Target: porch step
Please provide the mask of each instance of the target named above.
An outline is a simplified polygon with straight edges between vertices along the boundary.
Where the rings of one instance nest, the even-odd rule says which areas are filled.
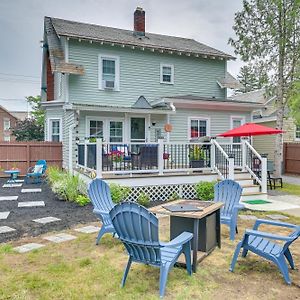
[[[253,185],[254,185],[253,183],[253,179],[243,179],[235,178],[235,181],[239,183],[242,187]]]
[[[246,200],[266,200],[268,199],[268,195],[266,193],[258,192],[245,192],[247,193],[243,193],[241,197],[241,202],[245,201]]]
[[[235,174],[235,179],[248,179],[252,178],[249,172],[236,171],[235,169],[234,176]]]
[[[253,185],[247,185],[243,186],[243,194],[252,193],[259,193],[260,191],[260,186],[252,184]]]

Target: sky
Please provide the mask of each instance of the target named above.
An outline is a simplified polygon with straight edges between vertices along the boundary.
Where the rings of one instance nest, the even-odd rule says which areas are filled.
[[[229,1],[219,0],[105,0],[0,0],[0,99],[11,102],[15,99],[23,99],[27,96],[40,94],[40,81],[42,54],[41,41],[43,37],[43,16],[49,16],[90,23],[133,30],[133,12],[137,6],[142,6],[146,12],[146,31],[155,33],[179,36],[191,38],[230,54],[234,54],[233,49],[228,43],[228,38],[234,36],[233,28],[234,13],[242,9],[242,0],[233,0]],[[243,63],[238,59],[228,63],[228,71],[236,76]]]

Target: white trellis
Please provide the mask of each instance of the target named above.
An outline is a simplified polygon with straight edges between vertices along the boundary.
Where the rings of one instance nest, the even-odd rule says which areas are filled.
[[[196,199],[196,192],[193,184],[174,184],[172,185],[156,185],[142,186],[132,187],[129,195],[126,199],[126,201],[137,201],[141,193],[144,193],[150,196],[150,201],[167,201],[176,194],[178,197],[186,199]]]

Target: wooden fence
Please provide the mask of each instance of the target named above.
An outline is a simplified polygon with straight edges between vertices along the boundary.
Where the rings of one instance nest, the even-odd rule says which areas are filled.
[[[284,165],[285,173],[300,174],[300,143],[284,143]]]
[[[55,165],[62,168],[62,143],[56,142],[0,142],[0,176],[5,176],[4,171],[12,168],[16,168],[20,170],[20,175],[25,175],[28,168],[35,165],[36,161],[40,159],[45,159],[48,166]]]

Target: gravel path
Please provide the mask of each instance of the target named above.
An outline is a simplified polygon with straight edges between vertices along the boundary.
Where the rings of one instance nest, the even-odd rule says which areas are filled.
[[[51,231],[57,231],[72,227],[73,226],[80,223],[85,224],[85,223],[97,221],[97,219],[92,212],[92,205],[90,204],[84,207],[80,207],[75,203],[67,202],[58,200],[46,183],[40,184],[27,184],[23,183],[22,187],[7,188],[3,188],[3,184],[6,183],[6,179],[1,178],[0,181],[0,199],[4,196],[19,196],[18,200],[0,201],[0,213],[9,211],[10,213],[7,219],[0,219],[0,226],[7,226],[16,229],[15,231],[4,233],[0,233],[0,243],[21,238],[27,236],[36,236]],[[45,205],[44,207],[18,207],[18,202],[25,202],[28,201],[44,201]],[[43,218],[45,217],[54,217],[62,220],[43,225],[32,221],[35,219]],[[21,193],[22,188],[41,188],[43,192],[37,193]]]

